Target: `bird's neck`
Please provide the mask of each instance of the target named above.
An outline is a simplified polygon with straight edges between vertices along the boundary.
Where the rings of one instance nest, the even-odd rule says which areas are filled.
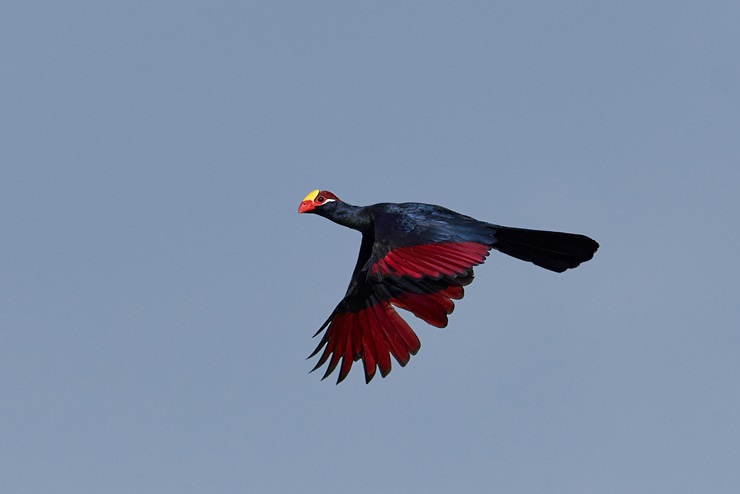
[[[370,213],[367,208],[340,202],[326,217],[332,221],[343,226],[348,227],[363,232],[372,226],[372,218]]]

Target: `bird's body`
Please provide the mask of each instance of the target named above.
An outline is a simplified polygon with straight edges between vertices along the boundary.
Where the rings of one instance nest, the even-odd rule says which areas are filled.
[[[462,298],[465,286],[473,281],[473,267],[484,262],[490,250],[494,249],[553,271],[562,272],[592,258],[599,245],[594,240],[582,235],[505,227],[480,221],[439,206],[419,203],[383,203],[362,207],[344,203],[330,192],[316,190],[306,196],[299,207],[300,213],[315,213],[362,233],[362,241],[359,255],[346,295],[316,334],[326,329],[321,341],[311,357],[323,351],[314,370],[330,360],[324,378],[328,377],[342,360],[337,384],[345,378],[355,360],[363,359],[366,383],[373,379],[377,367],[384,378],[391,370],[390,354],[403,366],[421,348],[417,336],[395,310],[393,306],[408,310],[435,327],[444,327],[457,299]]]

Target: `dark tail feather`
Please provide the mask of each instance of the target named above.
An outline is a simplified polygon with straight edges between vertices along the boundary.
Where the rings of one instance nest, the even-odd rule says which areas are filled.
[[[543,231],[506,227],[494,226],[496,242],[493,246],[494,249],[519,259],[530,262],[549,270],[560,272],[573,268],[591,259],[599,246],[597,242],[590,238],[583,235],[558,232]]]

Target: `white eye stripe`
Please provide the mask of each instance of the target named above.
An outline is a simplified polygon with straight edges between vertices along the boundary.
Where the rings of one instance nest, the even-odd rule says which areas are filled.
[[[335,202],[335,199],[327,198],[322,202],[320,203],[323,204],[330,202]]]

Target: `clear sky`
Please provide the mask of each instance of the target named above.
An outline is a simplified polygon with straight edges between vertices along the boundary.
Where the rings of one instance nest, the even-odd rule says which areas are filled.
[[[740,492],[740,232],[740,4],[736,1],[300,2],[10,2],[0,5],[0,484],[7,493],[406,492],[535,493]],[[309,373],[315,332],[344,294],[358,252],[360,235],[318,217],[296,214],[299,201],[313,188],[326,188],[351,204],[415,201],[435,203],[498,224],[586,233],[602,244],[594,260],[560,276],[494,252],[442,331],[406,315],[423,343],[407,367],[366,385],[358,365],[340,386]]]

